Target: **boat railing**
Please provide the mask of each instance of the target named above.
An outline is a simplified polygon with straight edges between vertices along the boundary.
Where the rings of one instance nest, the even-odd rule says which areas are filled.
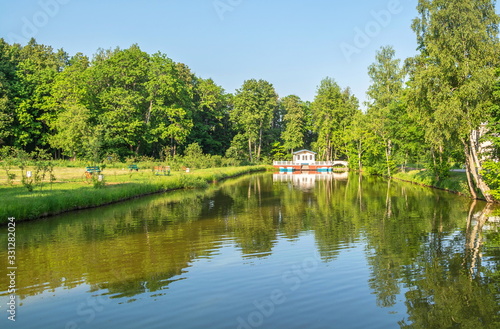
[[[273,161],[273,165],[276,166],[299,166],[303,165],[320,166],[333,166],[334,162],[332,161]]]

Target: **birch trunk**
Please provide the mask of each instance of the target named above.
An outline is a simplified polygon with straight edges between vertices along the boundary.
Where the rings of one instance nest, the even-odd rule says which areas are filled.
[[[386,144],[386,161],[388,177],[391,177],[390,163],[390,159],[392,150],[392,144],[391,140],[388,140]]]
[[[494,202],[493,197],[489,193],[489,188],[483,179],[481,173],[482,167],[480,159],[478,154],[479,144],[479,131],[472,131],[469,136],[469,141],[465,141],[466,170],[468,179],[472,178],[472,182],[469,181],[470,190],[473,197],[477,198],[477,194],[471,192],[476,186],[482,193],[487,202]]]
[[[249,159],[250,163],[254,162],[253,161],[252,152],[252,145],[250,137],[248,140]]]

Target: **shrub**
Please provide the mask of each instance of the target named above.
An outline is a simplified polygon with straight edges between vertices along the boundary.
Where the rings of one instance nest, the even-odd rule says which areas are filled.
[[[208,186],[208,184],[206,180],[201,177],[192,176],[190,175],[183,175],[180,177],[180,181],[184,188],[204,188]]]
[[[490,193],[496,200],[500,200],[500,163],[491,161],[486,161],[483,165],[483,169],[481,173],[486,183],[490,189]]]

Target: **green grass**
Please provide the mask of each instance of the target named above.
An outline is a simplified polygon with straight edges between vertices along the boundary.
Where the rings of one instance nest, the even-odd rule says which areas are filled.
[[[126,174],[109,170],[104,170],[106,185],[102,188],[94,188],[92,184],[87,184],[77,179],[68,179],[63,182],[53,183],[52,188],[46,183],[41,191],[38,186],[33,192],[29,192],[26,188],[18,184],[11,186],[4,185],[0,186],[0,196],[2,203],[0,210],[0,224],[6,223],[9,217],[15,217],[16,221],[29,220],[73,210],[89,208],[129,199],[134,197],[171,190],[185,188],[200,188],[207,187],[210,183],[252,172],[263,171],[269,168],[265,166],[250,166],[246,167],[233,167],[204,169],[196,170],[190,173],[178,172],[173,172],[171,176],[155,176],[150,169]]]
[[[467,181],[466,174],[462,172],[450,172],[450,177],[436,181],[435,177],[430,171],[424,170],[414,170],[405,173],[401,172],[394,175],[394,178],[415,183],[426,186],[433,187],[468,196],[470,196]]]

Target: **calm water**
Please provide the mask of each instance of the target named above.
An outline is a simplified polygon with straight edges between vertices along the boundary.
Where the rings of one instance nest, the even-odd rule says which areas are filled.
[[[1,228],[0,251],[0,328],[171,328],[175,329],[272,328],[341,328],[500,328],[500,238],[495,217],[487,219],[490,209],[483,203],[472,204],[469,200],[450,194],[403,183],[368,177],[350,176],[280,175],[262,174],[229,181],[204,191],[183,191],[143,198],[112,206],[68,214],[36,222],[18,223],[16,230],[17,265],[16,280],[18,305],[15,324],[7,319],[8,286],[7,265],[7,229]]]

